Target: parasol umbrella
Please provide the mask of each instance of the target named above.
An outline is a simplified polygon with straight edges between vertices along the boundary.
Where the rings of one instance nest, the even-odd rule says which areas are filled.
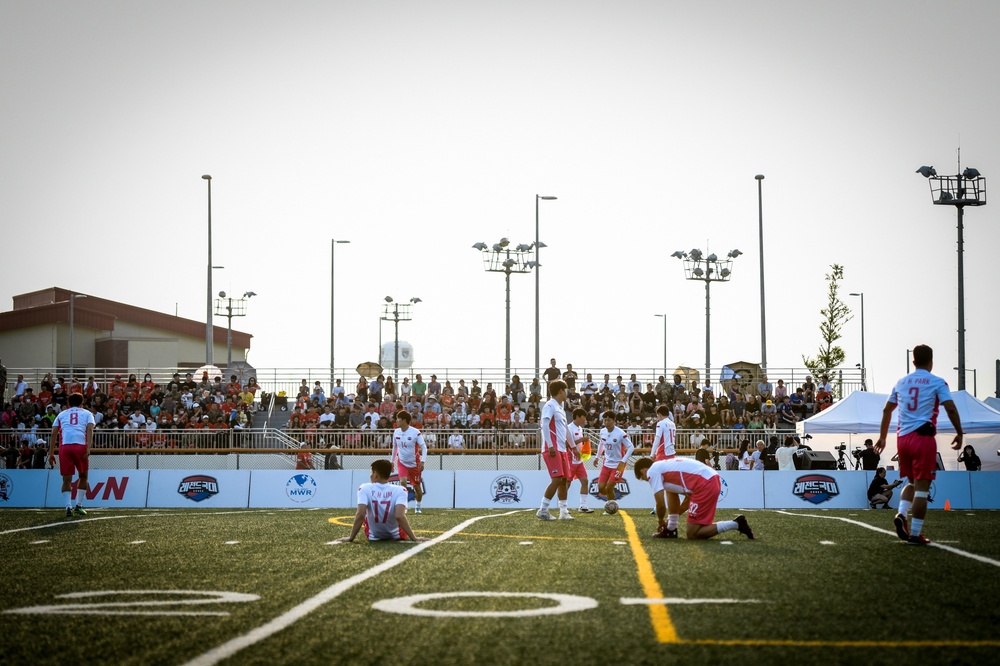
[[[195,381],[200,381],[204,372],[208,372],[209,379],[214,381],[215,377],[220,377],[224,375],[221,369],[214,365],[203,365],[192,372]]]
[[[362,376],[369,378],[374,378],[381,374],[383,369],[381,365],[375,362],[362,362],[357,366],[356,371]]]

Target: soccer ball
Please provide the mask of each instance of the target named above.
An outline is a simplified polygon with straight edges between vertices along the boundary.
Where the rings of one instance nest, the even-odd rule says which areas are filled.
[[[604,504],[604,509],[607,513],[612,515],[616,513],[619,509],[617,501],[613,500],[609,500]]]

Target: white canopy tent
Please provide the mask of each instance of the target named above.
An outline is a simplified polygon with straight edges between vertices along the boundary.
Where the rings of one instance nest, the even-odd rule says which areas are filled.
[[[991,396],[984,399],[985,404],[994,409],[1000,411],[1000,397],[995,397]]]
[[[877,439],[883,410],[889,395],[856,391],[826,410],[798,423],[796,428],[799,435],[809,434],[813,439],[807,443],[815,449],[833,451],[841,443],[847,444],[849,450],[862,446],[865,439]],[[984,470],[1000,470],[1000,459],[995,453],[1000,440],[1000,413],[964,391],[954,391],[952,395],[966,436],[965,443],[974,447],[982,460]],[[958,454],[950,446],[955,431],[943,408],[938,417],[938,450],[947,469],[958,469],[956,461]],[[896,454],[895,434],[897,426],[897,410],[892,413],[885,452],[881,455],[883,464],[891,465],[890,459]]]

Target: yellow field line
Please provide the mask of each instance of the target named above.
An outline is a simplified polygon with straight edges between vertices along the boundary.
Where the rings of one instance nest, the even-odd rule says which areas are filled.
[[[625,511],[618,511],[622,516],[628,537],[628,541],[636,561],[639,580],[647,599],[662,599],[664,595],[653,571],[651,563],[647,554],[643,547],[633,520]],[[657,639],[661,643],[677,643],[681,642],[665,604],[651,604],[648,608],[652,625]]]

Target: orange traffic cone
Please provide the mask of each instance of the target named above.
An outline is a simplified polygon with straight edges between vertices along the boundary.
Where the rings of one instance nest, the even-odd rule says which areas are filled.
[[[951,509],[950,501],[951,500],[947,499],[945,500],[944,509],[946,511],[950,511]]]

